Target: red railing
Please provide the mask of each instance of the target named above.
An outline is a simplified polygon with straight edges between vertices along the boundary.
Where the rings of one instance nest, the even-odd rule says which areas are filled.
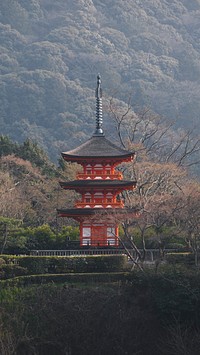
[[[95,206],[102,206],[102,208],[110,208],[107,206],[111,206],[113,208],[122,208],[124,207],[124,203],[121,201],[113,203],[105,202],[98,202],[94,203],[90,202],[86,203],[88,202],[81,202],[77,201],[75,205],[76,208],[85,208],[86,206],[90,206],[91,208],[95,208]]]

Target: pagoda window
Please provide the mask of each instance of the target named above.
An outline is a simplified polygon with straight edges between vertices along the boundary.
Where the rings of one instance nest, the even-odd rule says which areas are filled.
[[[103,196],[97,196],[94,198],[94,202],[102,202]]]
[[[101,192],[96,192],[94,195],[95,199],[97,197],[103,197],[103,193]]]
[[[91,245],[91,239],[89,238],[83,238],[82,243],[83,246],[87,246]]]
[[[89,174],[87,175],[92,174],[92,167],[89,163],[87,166],[86,164],[86,174]]]
[[[85,193],[85,197],[91,197],[91,193],[87,192]]]
[[[102,203],[103,198],[103,196],[104,198],[103,193],[99,192],[100,193],[95,193],[94,196],[94,202],[97,203]]]
[[[83,227],[82,232],[83,237],[91,237],[91,227]]]
[[[115,235],[115,227],[107,227],[107,237],[114,237]]]
[[[103,171],[101,170],[97,171],[96,169],[94,172],[96,176],[99,176],[97,177],[102,178],[101,175],[103,175]]]
[[[111,193],[107,193],[106,196],[106,202],[111,203],[113,200],[113,194]]]
[[[106,165],[105,169],[106,173],[106,174],[110,175],[111,173],[111,166],[110,165]]]
[[[94,173],[97,174],[103,174],[103,168],[102,164],[95,164],[94,167]]]
[[[113,237],[111,240],[111,238],[107,240],[108,246],[115,246],[115,240]]]
[[[84,202],[90,203],[92,201],[91,194],[90,193],[86,193],[84,196]]]
[[[115,245],[115,227],[107,227],[107,244],[113,246],[111,245]]]

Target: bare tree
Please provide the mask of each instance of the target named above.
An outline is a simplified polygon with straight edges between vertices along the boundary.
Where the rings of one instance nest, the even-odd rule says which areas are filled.
[[[36,225],[47,223],[52,224],[56,219],[56,209],[58,206],[58,197],[60,205],[66,203],[66,195],[58,192],[60,191],[58,178],[48,178],[40,173],[40,172],[37,168],[33,167],[31,163],[15,156],[11,155],[12,156],[1,157],[0,164],[1,171],[0,172],[0,197],[1,195],[0,204],[0,215],[5,217],[21,219],[22,221]],[[68,200],[73,201],[74,197],[72,193],[68,195]]]
[[[136,112],[133,111],[131,103],[131,99],[130,96],[126,107],[120,105],[112,98],[107,101],[107,109],[113,118],[117,136],[122,146],[128,148],[134,148],[140,155],[144,150],[150,159],[159,162],[167,162],[165,163],[173,162],[178,166],[189,167],[200,163],[199,153],[200,151],[200,137],[196,133],[195,128],[187,130],[187,131],[175,129],[176,120],[167,120],[159,115],[154,113],[151,109],[145,108]]]
[[[175,197],[182,193],[182,189],[184,186],[186,179],[186,173],[183,169],[179,168],[174,164],[155,163],[150,161],[142,161],[135,164],[134,173],[136,176],[137,184],[137,188],[133,191],[123,193],[124,198],[127,206],[131,207],[135,206],[140,212],[140,217],[134,222],[140,232],[143,251],[143,260],[145,260],[146,250],[146,242],[145,242],[149,228],[154,229],[158,243],[161,245],[160,233],[163,227],[171,222],[174,211],[178,208],[177,201]],[[128,225],[123,226],[127,229]]]
[[[200,243],[200,187],[199,183],[195,182],[191,182],[186,185],[180,200],[181,207],[179,211],[177,210],[175,214],[174,213],[175,221],[181,230],[187,244],[194,254],[195,261],[195,265],[198,266],[199,264],[198,255],[199,257]]]

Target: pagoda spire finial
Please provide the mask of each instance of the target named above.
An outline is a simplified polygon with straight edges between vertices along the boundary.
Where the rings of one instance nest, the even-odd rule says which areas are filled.
[[[94,133],[94,136],[104,136],[104,133],[102,127],[103,122],[102,113],[102,95],[101,82],[101,78],[99,73],[97,76],[97,87],[95,92],[96,102],[96,129]]]

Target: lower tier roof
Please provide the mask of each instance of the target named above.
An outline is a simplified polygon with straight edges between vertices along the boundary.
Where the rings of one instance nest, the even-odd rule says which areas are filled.
[[[128,216],[132,215],[136,216],[138,214],[138,210],[134,208],[75,208],[71,209],[57,209],[58,216],[61,217],[76,218],[74,219],[81,217],[89,217],[97,215],[106,216],[110,216],[110,215],[119,217],[120,216]]]

